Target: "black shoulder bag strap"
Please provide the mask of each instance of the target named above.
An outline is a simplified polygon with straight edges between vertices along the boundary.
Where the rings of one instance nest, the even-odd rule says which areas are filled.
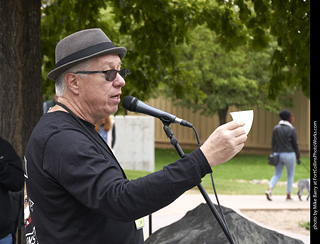
[[[95,135],[92,134],[79,118],[65,105],[59,102],[56,102],[56,104],[60,106],[70,113],[75,120],[79,123],[82,128],[86,131],[88,136],[96,142],[103,148],[107,151],[118,164],[125,178],[126,178],[126,176],[121,166],[116,158],[110,148],[101,137],[98,133]],[[99,140],[100,139],[102,140]]]

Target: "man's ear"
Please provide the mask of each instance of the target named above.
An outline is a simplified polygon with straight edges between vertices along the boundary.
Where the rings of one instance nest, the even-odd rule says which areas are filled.
[[[68,88],[71,92],[75,94],[79,94],[79,76],[75,75],[77,74],[71,73],[67,73],[65,76],[65,78],[66,84]]]

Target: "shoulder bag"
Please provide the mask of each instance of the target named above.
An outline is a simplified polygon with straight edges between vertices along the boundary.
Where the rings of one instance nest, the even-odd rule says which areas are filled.
[[[274,166],[278,165],[279,161],[279,154],[272,153],[274,154],[270,154],[268,158],[268,164]]]

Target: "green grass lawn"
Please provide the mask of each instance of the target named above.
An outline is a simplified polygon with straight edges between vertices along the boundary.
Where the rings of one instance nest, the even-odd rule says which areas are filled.
[[[251,183],[263,180],[270,180],[274,173],[274,167],[267,164],[267,156],[261,155],[251,155],[239,154],[228,162],[224,164],[216,166],[212,169],[215,186],[218,194],[241,194],[250,195],[252,194],[257,195],[264,194],[268,186],[266,183],[255,184]],[[155,149],[155,171],[161,170],[165,166],[179,159],[179,156],[174,149]],[[302,164],[296,166],[294,183],[301,179],[310,178],[310,171],[304,167],[310,168],[310,157],[301,157]],[[282,176],[276,187],[274,188],[273,193],[275,195],[286,195],[286,185],[282,184],[286,181],[286,171],[285,167]],[[127,177],[130,179],[134,179],[149,174],[150,172],[126,170]],[[203,179],[202,184],[208,193],[213,193],[210,175],[205,176]],[[297,195],[297,188],[293,188],[293,194]]]

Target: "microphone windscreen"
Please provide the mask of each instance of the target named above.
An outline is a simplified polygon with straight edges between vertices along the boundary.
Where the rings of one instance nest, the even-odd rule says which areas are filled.
[[[138,99],[132,96],[126,96],[123,100],[122,104],[123,108],[125,108],[127,110],[132,111],[134,112],[136,108],[136,106]]]

